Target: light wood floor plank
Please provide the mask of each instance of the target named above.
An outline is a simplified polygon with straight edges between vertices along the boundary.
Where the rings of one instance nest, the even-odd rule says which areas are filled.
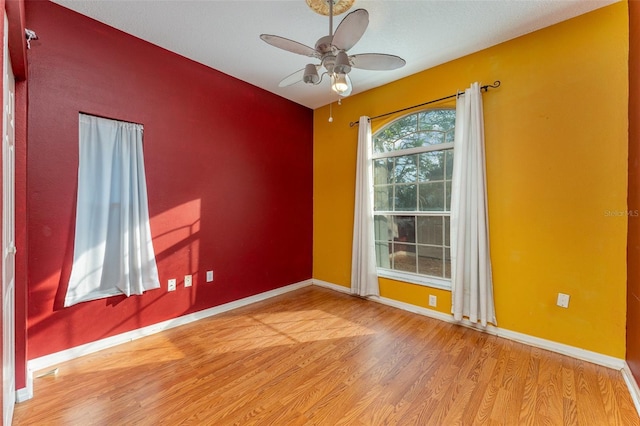
[[[472,330],[318,287],[308,287],[287,294],[154,335],[58,365],[59,374],[34,379],[35,398],[15,406],[14,425],[303,425],[547,425],[640,425],[631,397],[620,372]]]

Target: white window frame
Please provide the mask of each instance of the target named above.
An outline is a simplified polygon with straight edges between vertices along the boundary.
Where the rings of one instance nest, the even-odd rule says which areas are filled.
[[[438,277],[386,268],[377,266],[377,273],[379,277],[415,284],[428,287],[446,290],[451,290],[451,278]],[[430,152],[434,152],[450,150],[454,150],[454,142],[448,142],[439,144],[380,153],[372,152],[371,161],[388,158],[401,157]],[[439,217],[446,216],[450,216],[450,210],[442,211],[382,211],[373,209],[374,216],[381,216],[385,215],[396,216],[435,216]],[[396,119],[388,123],[373,133],[373,138],[379,132],[396,122],[409,116],[431,111],[448,109],[448,110],[453,108],[431,108],[410,113]]]

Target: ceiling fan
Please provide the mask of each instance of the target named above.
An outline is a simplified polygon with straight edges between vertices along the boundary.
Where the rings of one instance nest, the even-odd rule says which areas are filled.
[[[261,34],[260,38],[268,44],[287,51],[317,59],[319,64],[308,64],[303,68],[286,77],[279,83],[279,87],[286,87],[302,81],[307,84],[319,85],[326,74],[330,78],[332,90],[342,97],[348,96],[352,90],[352,83],[348,74],[352,68],[368,70],[394,70],[405,65],[406,61],[398,56],[379,53],[371,53],[348,55],[347,51],[353,47],[360,39],[364,33],[369,23],[369,13],[364,9],[358,9],[348,14],[341,22],[334,33],[333,26],[334,4],[337,0],[325,0],[329,7],[329,35],[320,38],[316,43],[314,48],[283,37],[267,34]]]

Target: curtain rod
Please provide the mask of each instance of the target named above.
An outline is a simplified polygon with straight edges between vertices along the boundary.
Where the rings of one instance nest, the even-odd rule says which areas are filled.
[[[370,121],[376,119],[401,112],[419,107],[430,104],[442,101],[448,99],[456,97],[461,94],[465,94],[463,92],[458,93],[440,98],[416,105],[394,111],[369,118]],[[501,83],[498,79],[492,85],[488,84],[480,87],[480,89],[486,92],[490,88],[496,88],[500,87]],[[349,126],[352,127],[359,124],[359,120],[354,122],[350,122]]]

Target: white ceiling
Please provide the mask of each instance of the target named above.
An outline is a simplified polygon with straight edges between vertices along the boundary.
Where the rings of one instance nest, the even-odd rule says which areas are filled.
[[[337,100],[326,81],[315,87],[300,83],[284,88],[278,88],[279,81],[314,60],[275,48],[258,39],[261,33],[275,34],[313,47],[318,38],[329,34],[329,19],[312,11],[303,0],[52,0],[59,4],[157,45],[308,107],[316,108]],[[352,70],[353,94],[373,88],[612,3],[616,0],[357,0],[351,10],[363,8],[369,11],[370,23],[365,35],[348,53],[387,53],[400,56],[407,61],[406,67],[392,71],[378,71]],[[344,17],[346,13],[335,18],[334,29]]]

